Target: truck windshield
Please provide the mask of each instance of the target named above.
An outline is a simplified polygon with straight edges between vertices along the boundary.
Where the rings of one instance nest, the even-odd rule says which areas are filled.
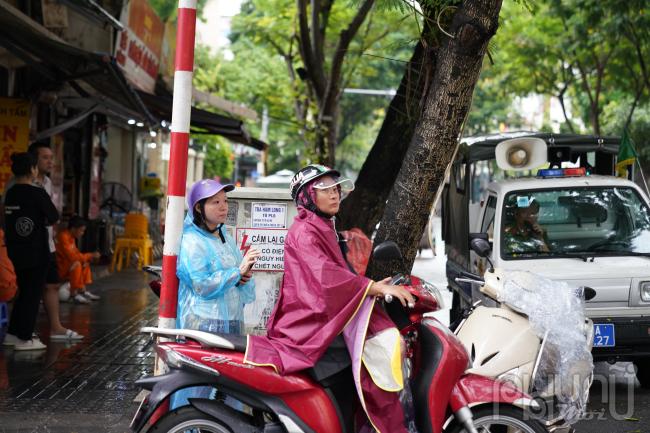
[[[504,199],[501,250],[503,259],[565,257],[577,256],[584,257],[644,254],[650,254],[650,211],[647,205],[633,188],[607,187],[591,187],[511,192]]]

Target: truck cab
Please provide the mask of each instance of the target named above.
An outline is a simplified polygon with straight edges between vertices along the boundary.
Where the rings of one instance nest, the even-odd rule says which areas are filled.
[[[586,313],[594,323],[594,360],[633,361],[638,369],[637,376],[644,387],[650,386],[650,204],[644,191],[632,181],[612,176],[590,174],[590,167],[564,167],[556,160],[556,167],[539,169],[531,168],[553,151],[547,140],[540,139],[534,146],[522,146],[530,153],[537,152],[536,160],[526,166],[527,176],[493,181],[481,188],[480,200],[472,205],[472,175],[477,170],[469,170],[472,164],[468,149],[455,162],[449,184],[445,186],[442,205],[443,229],[447,252],[447,277],[453,298],[450,322],[455,323],[477,302],[490,303],[475,286],[454,281],[465,271],[482,274],[489,265],[469,249],[469,243],[473,237],[486,238],[492,246],[491,259],[494,266],[504,269],[529,271],[554,280],[563,281],[574,287],[592,287],[597,295],[586,303]],[[494,142],[494,158],[508,170],[512,169],[503,155],[527,142],[520,137],[514,140],[506,138]],[[575,144],[570,150],[562,149],[566,157],[585,148]],[[459,169],[466,170],[463,176],[458,175]]]

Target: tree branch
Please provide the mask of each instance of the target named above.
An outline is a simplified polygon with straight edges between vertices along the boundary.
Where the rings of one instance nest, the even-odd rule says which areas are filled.
[[[650,74],[647,67],[644,56],[641,49],[641,44],[635,30],[634,31],[634,26],[630,24],[629,29],[629,34],[627,34],[627,38],[634,46],[645,83],[649,90],[650,88]]]
[[[563,114],[565,121],[568,126],[571,133],[575,133],[575,131],[572,123],[570,119],[567,114],[564,98],[565,92],[567,91],[568,87],[568,83],[564,83],[564,86],[560,90],[557,96],[560,103]]]
[[[634,100],[632,104],[625,123],[624,129],[628,129],[631,123],[632,118],[633,114],[642,95],[645,88],[644,78],[640,79],[642,80],[637,79],[634,69],[628,62],[625,62],[625,66],[630,72],[631,77],[633,77],[635,85],[635,96]]]
[[[329,22],[330,13],[334,2],[334,0],[324,0],[324,4],[322,4],[321,9],[321,23],[320,27],[321,39],[325,42],[326,33]]]
[[[325,84],[323,64],[318,65],[314,56],[311,45],[310,34],[307,16],[307,0],[297,0],[298,19],[299,27],[299,41],[300,53],[311,80],[318,99],[322,99],[325,93],[326,82]]]
[[[288,56],[288,53],[284,51],[284,49],[276,42],[270,37],[268,35],[264,34],[261,37],[275,49],[279,55],[283,57],[283,58]]]
[[[314,56],[316,62],[323,64],[324,60],[323,46],[324,40],[322,37],[320,20],[321,8],[321,0],[311,0],[311,25],[310,29],[311,35],[311,45]]]
[[[582,80],[582,85],[585,91],[586,92],[590,102],[590,104],[593,104],[593,98],[590,86],[589,85],[587,72],[580,61],[576,59],[576,66],[577,66],[581,76]]]
[[[337,46],[332,59],[328,83],[322,105],[321,114],[328,114],[334,102],[339,96],[343,62],[347,53],[348,48],[354,37],[374,4],[374,0],[364,0],[363,4],[361,5],[356,14],[346,29],[341,32]]]

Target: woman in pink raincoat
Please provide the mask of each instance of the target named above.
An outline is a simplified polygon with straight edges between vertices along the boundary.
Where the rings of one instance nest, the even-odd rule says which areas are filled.
[[[361,404],[373,428],[380,433],[402,433],[407,431],[404,425],[404,415],[399,399],[399,392],[403,386],[399,332],[381,307],[375,305],[375,298],[390,295],[404,305],[412,305],[414,300],[410,293],[402,287],[388,284],[389,278],[375,282],[350,270],[339,247],[333,218],[338,211],[342,194],[355,188],[350,180],[341,178],[338,171],[319,165],[309,165],[298,172],[291,181],[291,194],[298,207],[298,214],[286,237],[284,260],[285,272],[278,301],[267,325],[267,336],[249,336],[244,361],[253,365],[273,367],[281,375],[313,367],[337,336],[342,334],[352,361],[353,376]]]

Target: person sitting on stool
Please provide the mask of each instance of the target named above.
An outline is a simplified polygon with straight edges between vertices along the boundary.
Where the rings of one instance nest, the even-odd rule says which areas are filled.
[[[59,232],[56,237],[56,257],[58,272],[61,279],[69,281],[70,285],[71,298],[75,303],[87,304],[94,300],[100,300],[99,296],[86,290],[86,286],[92,282],[90,263],[92,260],[100,257],[99,252],[85,253],[81,253],[76,244],[76,240],[81,238],[85,232],[87,224],[83,217],[76,216],[72,216],[68,224],[68,228]]]

